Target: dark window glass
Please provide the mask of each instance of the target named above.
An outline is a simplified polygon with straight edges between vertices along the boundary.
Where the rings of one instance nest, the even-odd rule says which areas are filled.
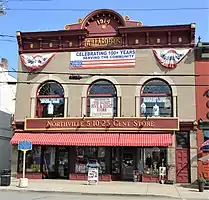
[[[106,94],[113,96],[117,96],[116,88],[115,88],[114,84],[113,84],[110,82],[106,80],[100,80],[95,82],[90,86],[89,91],[89,95],[93,95]]]
[[[26,155],[26,172],[40,172],[41,155],[41,147],[39,146],[33,146],[33,149],[32,150],[27,152]],[[18,158],[19,162],[18,164],[19,166],[18,168],[20,173],[21,172],[23,171],[23,152],[21,151],[19,151],[19,160]]]
[[[152,79],[154,80],[151,80],[146,83],[145,84],[142,91],[143,94],[164,94],[171,95],[171,90],[169,85],[165,82],[161,80],[156,79]]]
[[[150,117],[154,116],[155,117],[171,117],[173,113],[172,100],[172,92],[169,85],[165,82],[162,80],[156,79],[154,79],[149,81],[143,86],[141,96],[141,116],[145,116]]]
[[[91,85],[88,92],[87,111],[87,116],[93,117],[97,116],[98,117],[104,117],[117,116],[117,91],[114,85],[110,82],[106,80],[98,80]],[[94,110],[93,112],[93,108],[91,108],[91,102],[95,101],[94,106]]]
[[[176,135],[176,147],[179,148],[189,148],[189,136],[188,132],[177,132]]]
[[[88,169],[87,164],[92,161],[94,161],[98,163],[99,165],[99,173],[101,174],[105,174],[106,172],[105,154],[105,147],[76,147],[76,160],[75,169],[75,173],[88,173]]]
[[[153,175],[158,176],[159,174],[159,167],[167,167],[167,153],[166,148],[162,147],[157,147],[151,148],[151,147],[149,148],[144,148],[144,171],[143,173],[147,175]]]
[[[63,88],[59,83],[55,82],[47,82],[43,84],[40,88],[38,92],[38,95],[55,95],[64,96],[64,90]]]
[[[64,90],[62,86],[59,83],[50,81],[51,82],[47,82],[42,85],[41,86],[38,91],[37,102],[37,111],[36,116],[39,117],[64,117]]]
[[[203,130],[204,136],[204,142],[208,140],[209,140],[209,130]]]

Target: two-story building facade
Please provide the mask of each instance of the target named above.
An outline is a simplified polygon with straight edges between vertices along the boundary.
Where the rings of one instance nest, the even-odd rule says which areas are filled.
[[[51,178],[80,179],[85,180],[87,176],[87,162],[94,160],[100,163],[100,180],[133,180],[133,171],[137,169],[141,175],[141,181],[150,181],[155,182],[159,180],[159,166],[167,166],[166,178],[180,183],[193,182],[197,177],[197,153],[196,132],[193,127],[193,123],[196,119],[194,55],[195,31],[195,24],[162,26],[145,26],[140,22],[130,20],[128,16],[124,17],[112,10],[96,10],[74,24],[66,25],[65,30],[44,32],[17,32],[17,38],[19,46],[19,63],[18,70],[23,72],[18,74],[17,94],[14,133],[11,143],[16,146],[18,142],[27,139],[33,143],[33,150],[27,153],[26,166],[26,178]],[[23,156],[21,152],[13,151],[13,169],[17,171],[17,177],[21,176]]]
[[[209,162],[204,157],[208,155],[208,151],[206,146],[205,145],[206,148],[202,147],[208,142],[209,138],[209,43],[199,41],[196,48],[195,70],[196,76],[196,108],[197,120],[199,127],[197,130],[198,157],[199,161],[198,162],[198,176],[202,177],[202,172],[206,178],[209,178]]]

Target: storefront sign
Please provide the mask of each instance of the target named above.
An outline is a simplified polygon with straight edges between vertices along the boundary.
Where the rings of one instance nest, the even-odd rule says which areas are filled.
[[[91,98],[90,101],[90,116],[93,117],[112,117],[113,115],[113,106],[114,108],[113,102],[113,98]]]
[[[132,49],[126,49],[124,50],[112,50],[92,51],[85,51],[71,52],[70,67],[70,69],[74,69],[97,68],[119,68],[124,67],[122,68],[131,67],[135,67],[135,64],[136,50]]]
[[[188,49],[153,49],[153,52],[158,62],[163,66],[167,68],[176,68],[177,66],[181,61],[191,50],[190,48]]]
[[[179,130],[179,122],[178,118],[149,118],[124,118],[120,117],[112,118],[93,118],[87,117],[85,118],[56,118],[50,119],[32,118],[34,119],[26,118],[25,121],[25,130],[44,131],[42,130],[53,131],[80,131],[117,131],[129,131],[152,130],[169,130],[167,131]]]
[[[102,37],[98,38],[86,38],[84,42],[84,46],[87,47],[94,47],[109,46],[121,46],[122,44],[122,37]]]

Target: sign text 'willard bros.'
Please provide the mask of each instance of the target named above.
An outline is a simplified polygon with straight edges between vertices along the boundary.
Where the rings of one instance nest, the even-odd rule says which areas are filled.
[[[56,131],[63,130],[82,131],[89,130],[100,131],[113,130],[117,131],[118,130],[122,130],[126,131],[129,130],[133,131],[142,130],[178,130],[179,128],[179,122],[177,118],[154,118],[150,119],[140,118],[64,118],[60,119],[56,118],[52,119],[41,119],[35,118],[37,119],[26,119],[25,122],[25,130],[49,130],[47,131],[54,130],[58,130]]]
[[[101,38],[86,38],[84,42],[85,47],[93,47],[108,46],[121,46],[122,44],[122,37],[103,37]]]

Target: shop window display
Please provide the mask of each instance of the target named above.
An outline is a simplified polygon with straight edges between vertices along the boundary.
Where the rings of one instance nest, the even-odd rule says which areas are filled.
[[[62,86],[58,83],[54,81],[50,81],[43,83],[38,90],[37,95],[37,103],[36,116],[39,117],[64,117],[64,90]]]
[[[91,85],[88,90],[87,112],[87,116],[92,117],[108,117],[117,116],[117,92],[115,86],[110,81],[106,80],[98,80],[91,84]]]
[[[172,117],[173,110],[172,105],[172,92],[170,87],[165,81],[158,79],[152,79],[145,83],[143,87],[142,86],[141,97],[141,106],[140,104],[141,110],[141,116],[148,117]]]
[[[106,172],[105,155],[105,148],[103,147],[76,147],[76,160],[75,169],[75,173],[88,173],[88,169],[87,164],[90,162],[95,161],[99,163],[99,173],[101,174],[105,174]]]
[[[156,147],[152,148],[144,148],[144,174],[147,175],[151,175],[158,176],[159,174],[159,167],[167,167],[166,160],[166,148],[161,148]]]
[[[26,172],[31,173],[29,172],[34,173],[40,172],[41,155],[41,147],[39,146],[33,146],[33,149],[31,151],[27,151],[26,156]],[[21,151],[19,151],[19,167],[18,165],[19,172],[22,172],[23,170],[23,152]]]

